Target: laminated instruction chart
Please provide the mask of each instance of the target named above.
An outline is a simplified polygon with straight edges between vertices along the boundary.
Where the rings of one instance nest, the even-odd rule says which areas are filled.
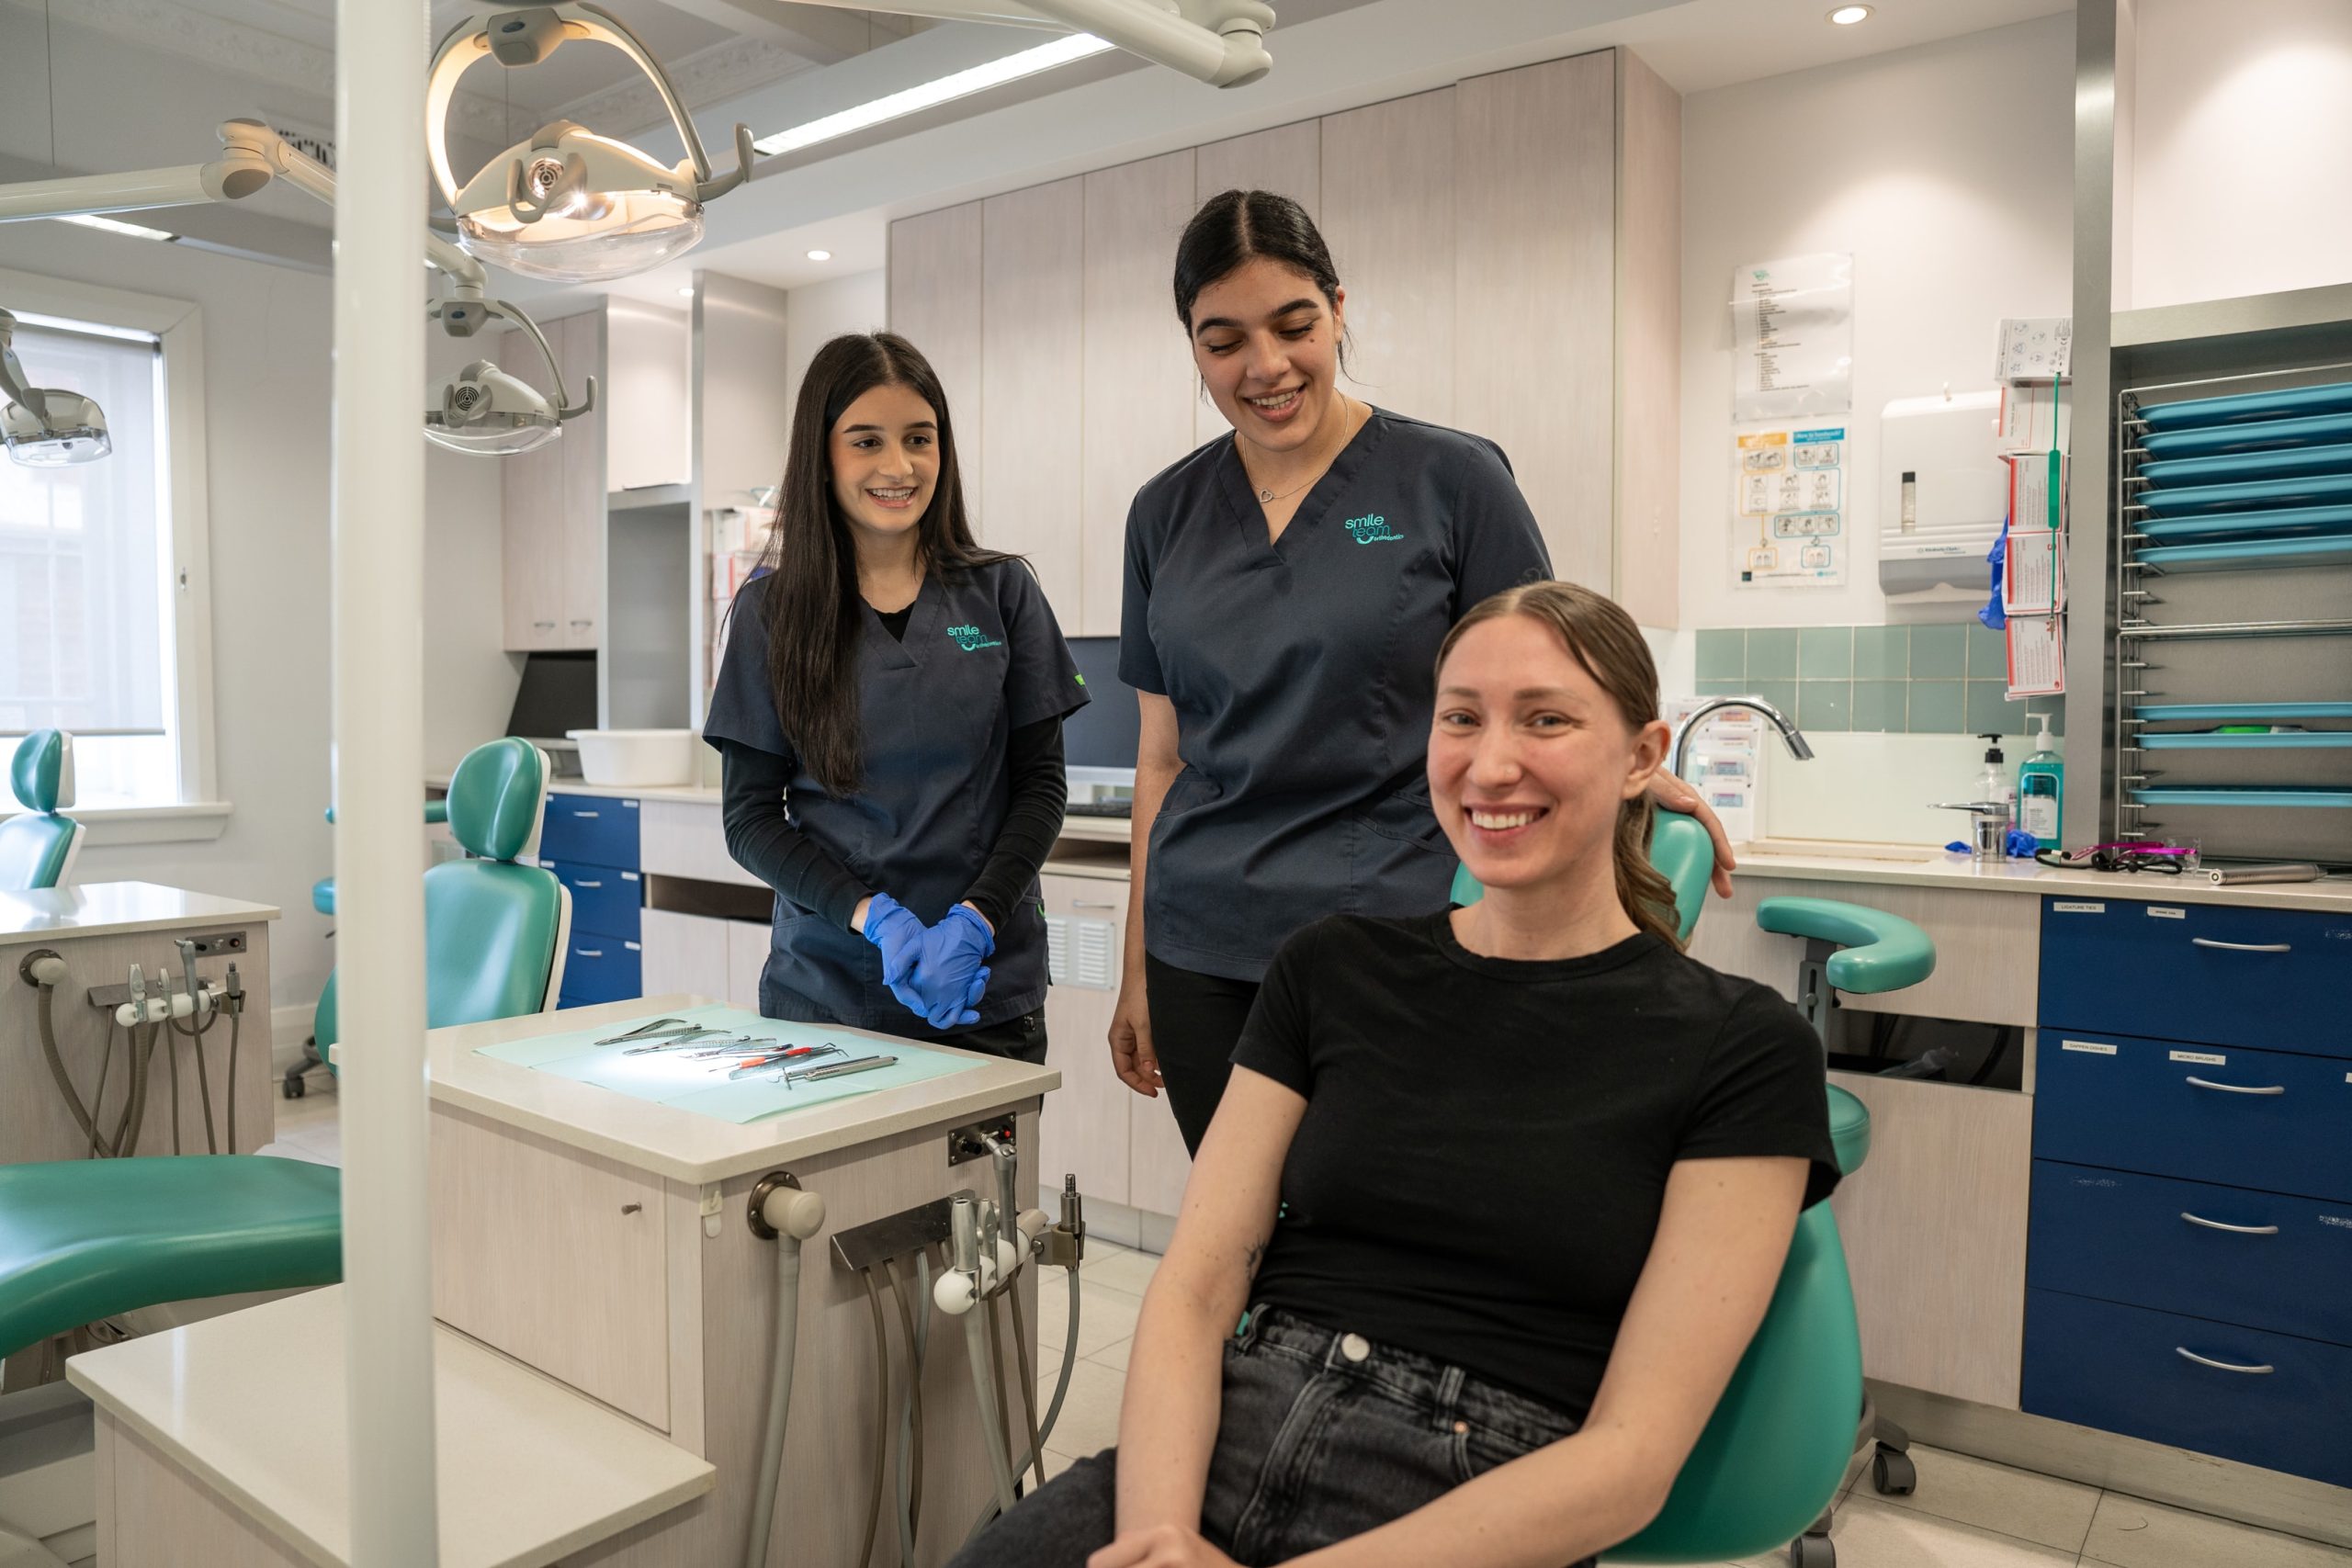
[[[741,1009],[716,1005],[679,1010],[660,1018],[713,1032],[671,1047],[651,1036],[621,1043],[615,1038],[660,1021],[652,1014],[603,1026],[476,1048],[477,1055],[731,1122],[742,1123],[877,1090],[902,1087],[973,1069],[982,1064],[977,1059],[831,1025],[772,1020]],[[888,1063],[838,1076],[793,1079],[788,1075],[874,1058],[888,1058]],[[809,1055],[781,1057],[763,1068],[747,1066],[805,1046]]]
[[[1845,582],[1849,547],[1846,519],[1845,462],[1848,431],[1841,425],[1754,430],[1734,436],[1734,550],[1736,583],[1741,586],[1834,586]]]

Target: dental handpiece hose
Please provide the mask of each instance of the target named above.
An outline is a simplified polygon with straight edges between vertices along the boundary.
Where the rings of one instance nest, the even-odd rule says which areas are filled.
[[[978,1215],[972,1199],[958,1196],[951,1207],[951,1225],[956,1268],[968,1281],[972,1293],[971,1309],[963,1314],[967,1348],[983,1427],[982,1441],[989,1460],[1000,1510],[1010,1511],[1015,1500],[1005,1432],[995,1391],[998,1379],[989,1353],[987,1325],[980,1315],[991,1311],[984,1297],[986,1282],[981,1274]]]
[[[1019,1386],[1019,1403],[1031,1446],[1031,1463],[1036,1468],[1039,1484],[1045,1484],[1041,1438],[1018,1277],[1029,1260],[1028,1247],[1019,1222],[1017,1148],[1010,1140],[991,1136],[987,1139],[997,1180],[1000,1215],[1014,1248],[1013,1276],[1006,1285]],[[991,1342],[995,1337],[995,1322],[991,1317]]]
[[[797,1345],[802,1243],[823,1228],[825,1205],[820,1195],[782,1186],[768,1194],[760,1213],[778,1245],[776,1328],[768,1404],[752,1516],[743,1560],[747,1568],[765,1568],[780,1478],[780,1470],[792,1392]]]

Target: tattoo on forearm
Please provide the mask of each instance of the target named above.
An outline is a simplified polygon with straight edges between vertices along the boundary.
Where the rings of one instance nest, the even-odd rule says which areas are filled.
[[[1269,1238],[1261,1238],[1251,1243],[1245,1255],[1245,1277],[1254,1282],[1266,1251]]]

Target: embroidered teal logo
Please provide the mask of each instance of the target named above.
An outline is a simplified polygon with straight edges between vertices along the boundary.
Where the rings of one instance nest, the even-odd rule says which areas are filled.
[[[963,651],[969,652],[1001,646],[1001,640],[988,637],[984,632],[976,626],[965,625],[946,627],[947,635],[955,640]]]
[[[1344,525],[1359,545],[1403,540],[1404,536],[1392,528],[1382,514],[1374,514],[1346,520]]]

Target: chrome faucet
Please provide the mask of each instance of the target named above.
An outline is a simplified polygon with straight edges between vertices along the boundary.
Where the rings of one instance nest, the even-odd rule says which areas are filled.
[[[1770,703],[1755,697],[1720,697],[1701,706],[1687,716],[1673,736],[1669,754],[1669,770],[1677,778],[1682,777],[1682,767],[1689,739],[1701,721],[1715,712],[1729,708],[1747,708],[1763,716],[1776,728],[1793,758],[1801,761],[1814,760],[1814,751],[1797,726]]]

